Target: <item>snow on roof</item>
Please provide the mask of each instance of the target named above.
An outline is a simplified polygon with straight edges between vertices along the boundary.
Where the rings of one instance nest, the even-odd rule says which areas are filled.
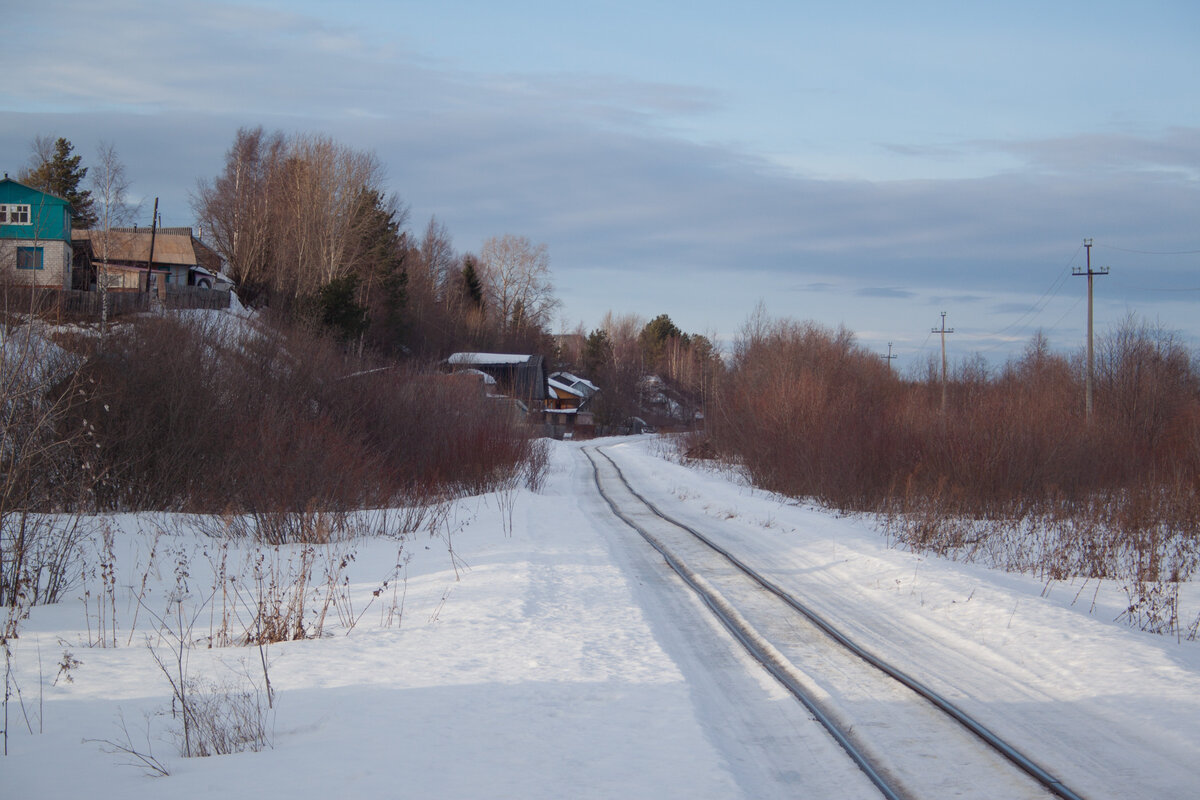
[[[599,392],[599,387],[588,380],[564,371],[560,371],[553,373],[550,377],[551,380],[557,380],[566,385],[575,389],[582,387],[592,394]]]
[[[583,392],[577,390],[553,378],[548,378],[548,387],[554,397],[561,399],[564,394],[582,398],[585,396]]]
[[[496,385],[497,383],[496,379],[487,373],[477,369],[472,368],[470,369],[461,370],[454,374],[465,375],[472,375],[480,377],[485,385]]]
[[[447,361],[451,365],[468,364],[486,364],[490,365],[503,364],[523,364],[529,362],[531,355],[466,352],[452,354]]]

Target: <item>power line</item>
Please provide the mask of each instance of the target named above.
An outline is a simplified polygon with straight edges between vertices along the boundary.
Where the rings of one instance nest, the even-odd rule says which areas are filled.
[[[1044,312],[1066,284],[1066,278],[1072,275],[1071,267],[1084,247],[1081,243],[1064,266],[1060,269],[1052,283],[1032,305],[1028,310],[1015,320],[999,330],[991,333],[983,334],[988,338],[999,339],[1010,331],[1025,328]],[[998,349],[1006,343],[1003,341],[997,341],[989,347],[983,348],[977,352],[988,353]],[[1051,328],[1057,327],[1057,321]]]
[[[1167,293],[1190,292],[1195,292],[1200,291],[1200,287],[1189,287],[1163,288],[1155,289],[1139,287],[1125,287],[1125,291],[1150,292],[1148,293],[1160,292]]]
[[[1180,255],[1195,255],[1200,254],[1200,250],[1184,251],[1149,251],[1123,248],[1111,245],[1106,245],[1102,244],[1097,247],[1128,253],[1147,255],[1175,256]]]

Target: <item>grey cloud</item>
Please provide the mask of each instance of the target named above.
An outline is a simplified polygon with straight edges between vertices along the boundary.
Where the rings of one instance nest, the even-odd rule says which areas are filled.
[[[898,299],[908,299],[916,296],[912,291],[891,287],[868,287],[856,291],[855,295],[861,297],[889,298]]]
[[[1183,174],[1193,179],[1200,179],[1200,128],[1174,128],[1154,137],[1106,134],[1088,134],[1049,139],[1022,141],[993,141],[976,143],[979,147],[1013,155],[1035,169],[1053,173],[1092,174],[1096,172],[1161,171],[1168,180],[1171,173]]]
[[[988,298],[980,295],[964,294],[953,295],[935,296],[929,298],[930,302],[935,305],[948,305],[953,304],[964,305],[971,305],[986,302]]]
[[[1034,313],[1040,310],[1039,306],[1033,303],[1000,303],[991,307],[992,312],[1002,314],[1029,314]]]
[[[846,294],[864,308],[873,300],[906,299],[923,308],[944,303],[980,305],[1002,291],[1006,298],[1043,292],[1085,235],[1123,250],[1195,251],[1195,220],[1200,218],[1200,187],[1184,167],[1200,163],[1200,131],[1185,128],[1147,139],[1087,136],[1032,142],[977,142],[962,145],[1017,155],[1029,168],[973,179],[877,182],[799,178],[748,152],[671,137],[663,120],[717,108],[723,98],[693,87],[634,82],[587,75],[477,77],[418,60],[402,48],[384,53],[346,32],[296,17],[273,22],[251,43],[239,15],[204,22],[199,12],[179,11],[209,36],[207,44],[169,37],[162,10],[137,37],[111,41],[69,30],[70,38],[128,50],[128,62],[87,75],[66,71],[36,78],[29,94],[0,93],[0,152],[13,159],[2,167],[13,173],[28,160],[29,143],[36,134],[66,135],[88,162],[100,138],[114,142],[140,195],[161,197],[173,225],[190,222],[187,199],[198,179],[214,177],[239,125],[328,134],[354,147],[374,150],[388,169],[389,187],[411,205],[415,227],[436,213],[462,250],[475,249],[488,236],[511,231],[548,244],[558,285],[601,270],[631,278],[662,272],[702,287],[740,284],[752,275],[776,289]],[[1164,270],[1195,269],[1195,260],[1145,260],[1143,285],[1164,281]],[[1115,269],[1134,260],[1116,249],[1106,254]],[[56,114],[44,110],[74,103],[90,110]],[[570,289],[581,296],[599,295],[604,287]]]

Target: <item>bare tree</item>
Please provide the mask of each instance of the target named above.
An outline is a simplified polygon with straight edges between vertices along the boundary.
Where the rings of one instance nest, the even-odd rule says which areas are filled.
[[[287,231],[280,244],[294,248],[290,257],[280,262],[279,281],[285,284],[294,282],[297,293],[309,295],[334,280],[359,270],[365,257],[360,203],[372,192],[378,193],[382,184],[382,167],[374,153],[358,151],[321,136],[300,136],[289,142],[284,173],[284,189],[276,198],[280,204],[276,215],[278,228]],[[288,275],[284,269],[288,263],[295,264],[295,275]]]
[[[506,234],[488,239],[481,248],[480,259],[485,284],[490,298],[489,307],[495,311],[497,322],[503,334],[507,334],[510,328],[531,327],[544,328],[550,323],[553,311],[558,305],[550,275],[549,259],[546,244],[533,245],[528,238]]]
[[[100,258],[100,263],[97,273],[97,286],[102,295],[101,330],[102,337],[106,333],[109,308],[108,292],[110,279],[109,264],[110,252],[116,248],[116,237],[126,235],[114,230],[128,224],[136,211],[127,204],[126,195],[130,184],[115,148],[111,143],[101,141],[98,147],[97,163],[92,171],[93,198],[98,228],[93,231],[92,242]]]
[[[234,142],[227,154],[224,172],[212,182],[201,181],[192,202],[194,212],[214,246],[227,263],[232,278],[250,299],[269,284],[274,261],[271,210],[272,187],[286,146],[281,132],[268,135],[259,127],[254,129],[239,128]]]
[[[424,274],[421,278],[428,283],[431,295],[443,297],[446,293],[447,285],[458,260],[453,247],[451,234],[444,224],[438,221],[435,216],[431,216],[421,243],[421,263]],[[448,301],[453,298],[445,297]]]
[[[201,181],[192,206],[218,250],[230,265],[231,277],[252,296],[265,292],[280,293],[284,300],[317,293],[321,288],[352,273],[360,273],[371,256],[371,215],[363,212],[382,197],[383,169],[376,155],[341,145],[328,137],[305,135],[286,139],[279,133],[268,135],[258,128],[239,130],[233,146],[227,153],[224,173],[211,183]],[[383,206],[400,212],[399,205],[389,199]]]

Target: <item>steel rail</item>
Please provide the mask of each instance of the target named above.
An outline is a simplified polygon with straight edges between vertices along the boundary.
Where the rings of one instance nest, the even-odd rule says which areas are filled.
[[[750,632],[749,627],[742,619],[735,619],[731,610],[703,585],[697,574],[681,562],[655,537],[628,517],[600,484],[599,470],[588,449],[582,450],[592,464],[594,481],[597,489],[614,514],[647,541],[664,559],[671,568],[700,598],[721,623],[754,659],[758,662],[817,719],[865,775],[887,800],[904,800],[904,795],[898,794],[840,728],[812,699],[793,677],[786,672],[778,661],[770,656]],[[632,489],[617,468],[621,480],[632,493]]]
[[[907,687],[956,721],[1056,796],[1068,800],[1085,800],[1082,796],[1072,790],[1042,767],[933,689],[885,661],[849,638],[819,614],[799,601],[780,586],[762,576],[730,552],[690,526],[669,516],[633,488],[616,462],[599,448],[591,448],[611,464],[621,482],[629,492],[654,514],[666,522],[690,534],[727,560],[748,577],[779,598],[860,659]],[[646,538],[652,539],[619,511],[600,485],[598,468],[585,447],[584,451],[592,464],[597,488],[616,515]],[[663,548],[650,541],[675,569],[673,557],[668,557]],[[800,698],[807,708],[813,709],[806,699]],[[829,730],[831,725],[822,720],[822,724]],[[876,773],[866,770],[869,778]],[[843,740],[835,733],[840,745]]]

